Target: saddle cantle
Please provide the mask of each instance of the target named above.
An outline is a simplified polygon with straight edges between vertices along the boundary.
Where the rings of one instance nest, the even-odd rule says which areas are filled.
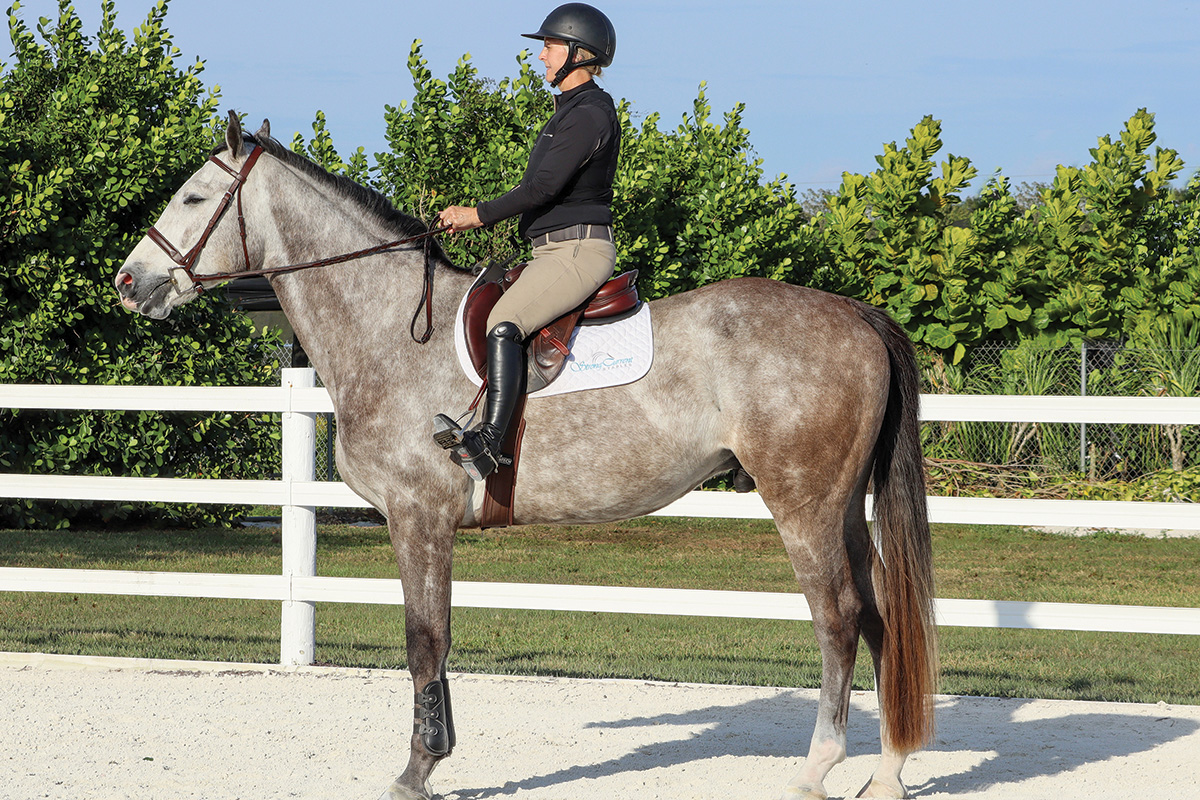
[[[637,269],[617,275],[604,284],[587,301],[548,325],[531,338],[527,346],[528,356],[527,394],[538,391],[551,383],[561,372],[570,353],[569,345],[573,332],[578,325],[599,324],[619,321],[637,313],[642,304],[636,288]],[[521,275],[526,264],[520,264],[500,274],[490,275],[485,271],[478,286],[469,295],[464,305],[463,319],[467,351],[473,365],[481,379],[486,376],[486,323],[491,310],[502,295]]]

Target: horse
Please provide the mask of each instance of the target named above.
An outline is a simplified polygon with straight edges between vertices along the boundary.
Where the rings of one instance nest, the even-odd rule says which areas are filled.
[[[853,299],[752,276],[728,280],[650,302],[655,348],[651,371],[635,383],[528,400],[513,524],[588,524],[625,520],[658,510],[715,476],[734,470],[743,481],[752,481],[770,511],[811,612],[822,664],[818,709],[808,754],[782,792],[790,800],[826,798],[825,777],[846,755],[846,725],[858,639],[866,641],[873,662],[880,709],[881,758],[859,797],[907,797],[900,773],[906,759],[932,737],[937,664],[931,548],[918,424],[919,376],[910,339],[885,312]],[[403,587],[407,662],[414,688],[414,724],[407,765],[380,800],[430,800],[429,776],[456,742],[447,676],[450,630],[452,544],[457,529],[478,527],[478,488],[431,438],[436,413],[468,407],[477,390],[456,362],[452,320],[475,274],[450,262],[423,222],[398,210],[381,194],[328,171],[271,139],[268,120],[256,134],[247,134],[232,111],[223,141],[180,188],[113,278],[124,307],[158,320],[201,293],[203,284],[265,270],[287,316],[327,389],[336,412],[337,468],[347,484],[385,516]],[[425,306],[428,324],[425,336],[417,336],[407,313]],[[874,492],[874,531],[867,526],[866,492]],[[358,263],[326,257],[330,253],[353,253]]]

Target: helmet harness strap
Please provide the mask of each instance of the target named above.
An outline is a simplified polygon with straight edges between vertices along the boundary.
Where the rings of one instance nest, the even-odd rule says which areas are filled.
[[[598,55],[588,59],[576,61],[576,57],[580,46],[579,42],[572,40],[567,42],[568,47],[568,51],[566,63],[559,69],[551,83],[551,88],[557,88],[562,81],[573,71],[576,69],[594,64],[599,63],[601,59]]]

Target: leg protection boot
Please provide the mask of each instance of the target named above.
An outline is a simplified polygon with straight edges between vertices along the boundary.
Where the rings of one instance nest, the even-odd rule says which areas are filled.
[[[439,757],[449,755],[456,743],[456,739],[450,703],[449,683],[444,679],[430,681],[422,691],[415,693],[415,710],[414,733],[418,735],[424,748],[432,755]]]
[[[524,390],[527,366],[523,334],[513,322],[500,322],[490,331],[487,340],[487,363],[488,383],[486,395],[486,408],[483,421],[473,429],[465,432],[452,420],[445,415],[435,417],[435,441],[450,452],[451,460],[460,465],[474,481],[483,480],[496,469],[502,457],[501,448],[516,406]]]

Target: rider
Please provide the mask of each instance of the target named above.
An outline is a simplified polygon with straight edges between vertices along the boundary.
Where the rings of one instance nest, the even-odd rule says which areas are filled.
[[[445,414],[436,416],[434,438],[474,480],[482,480],[498,466],[501,445],[526,380],[525,341],[546,325],[581,304],[611,277],[615,264],[611,205],[621,132],[612,98],[592,80],[613,60],[616,33],[607,16],[585,3],[567,3],[551,11],[538,31],[523,36],[544,41],[539,60],[546,64],[546,80],[561,93],[555,97],[555,111],[537,138],[520,185],[503,195],[474,207],[450,206],[439,213],[440,221],[457,233],[520,215],[519,233],[533,242],[532,257],[518,281],[502,295],[488,318],[486,410],[482,422],[467,432]]]

